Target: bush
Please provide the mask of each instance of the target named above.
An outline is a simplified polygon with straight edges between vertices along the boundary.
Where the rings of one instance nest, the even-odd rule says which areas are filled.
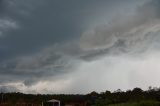
[[[128,103],[114,104],[108,105],[111,106],[160,106],[160,102],[156,101],[139,101],[141,102]]]

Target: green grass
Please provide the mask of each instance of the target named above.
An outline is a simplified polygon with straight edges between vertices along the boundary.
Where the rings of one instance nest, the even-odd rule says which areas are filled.
[[[160,102],[156,101],[141,101],[139,102],[134,102],[128,103],[114,104],[108,105],[111,106],[160,106]]]

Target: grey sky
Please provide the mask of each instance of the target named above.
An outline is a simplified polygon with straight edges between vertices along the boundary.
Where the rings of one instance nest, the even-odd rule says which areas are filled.
[[[65,1],[59,0],[1,0],[0,3],[0,87],[9,91],[18,91],[26,93],[87,93],[93,90],[100,92],[106,90],[115,90],[119,88],[124,90],[133,88],[134,87],[141,87],[145,90],[149,85],[159,87],[158,82],[159,81],[158,74],[160,68],[158,64],[160,60],[156,57],[159,57],[160,24],[159,20],[160,20],[159,8],[160,4],[159,0],[98,0],[78,0],[80,1],[70,0]]]

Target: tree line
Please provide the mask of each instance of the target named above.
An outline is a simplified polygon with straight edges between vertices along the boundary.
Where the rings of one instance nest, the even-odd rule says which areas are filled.
[[[61,101],[61,105],[65,105],[65,103],[76,102],[86,102],[87,104],[87,106],[107,106],[111,104],[116,104],[132,102],[149,101],[153,101],[160,102],[160,88],[155,88],[149,87],[149,89],[144,91],[140,88],[135,88],[131,90],[123,91],[119,89],[113,92],[107,90],[104,92],[98,93],[94,91],[90,93],[84,95],[80,94],[25,94],[17,92],[9,93],[0,93],[0,103],[6,103],[17,104],[15,103],[20,102],[31,103],[40,104],[43,102],[45,102],[51,99],[57,99]]]

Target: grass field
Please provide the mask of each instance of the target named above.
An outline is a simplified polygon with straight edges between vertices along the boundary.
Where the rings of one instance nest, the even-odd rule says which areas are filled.
[[[160,106],[160,102],[156,101],[142,101],[140,102],[134,102],[128,103],[114,104],[108,106]]]

